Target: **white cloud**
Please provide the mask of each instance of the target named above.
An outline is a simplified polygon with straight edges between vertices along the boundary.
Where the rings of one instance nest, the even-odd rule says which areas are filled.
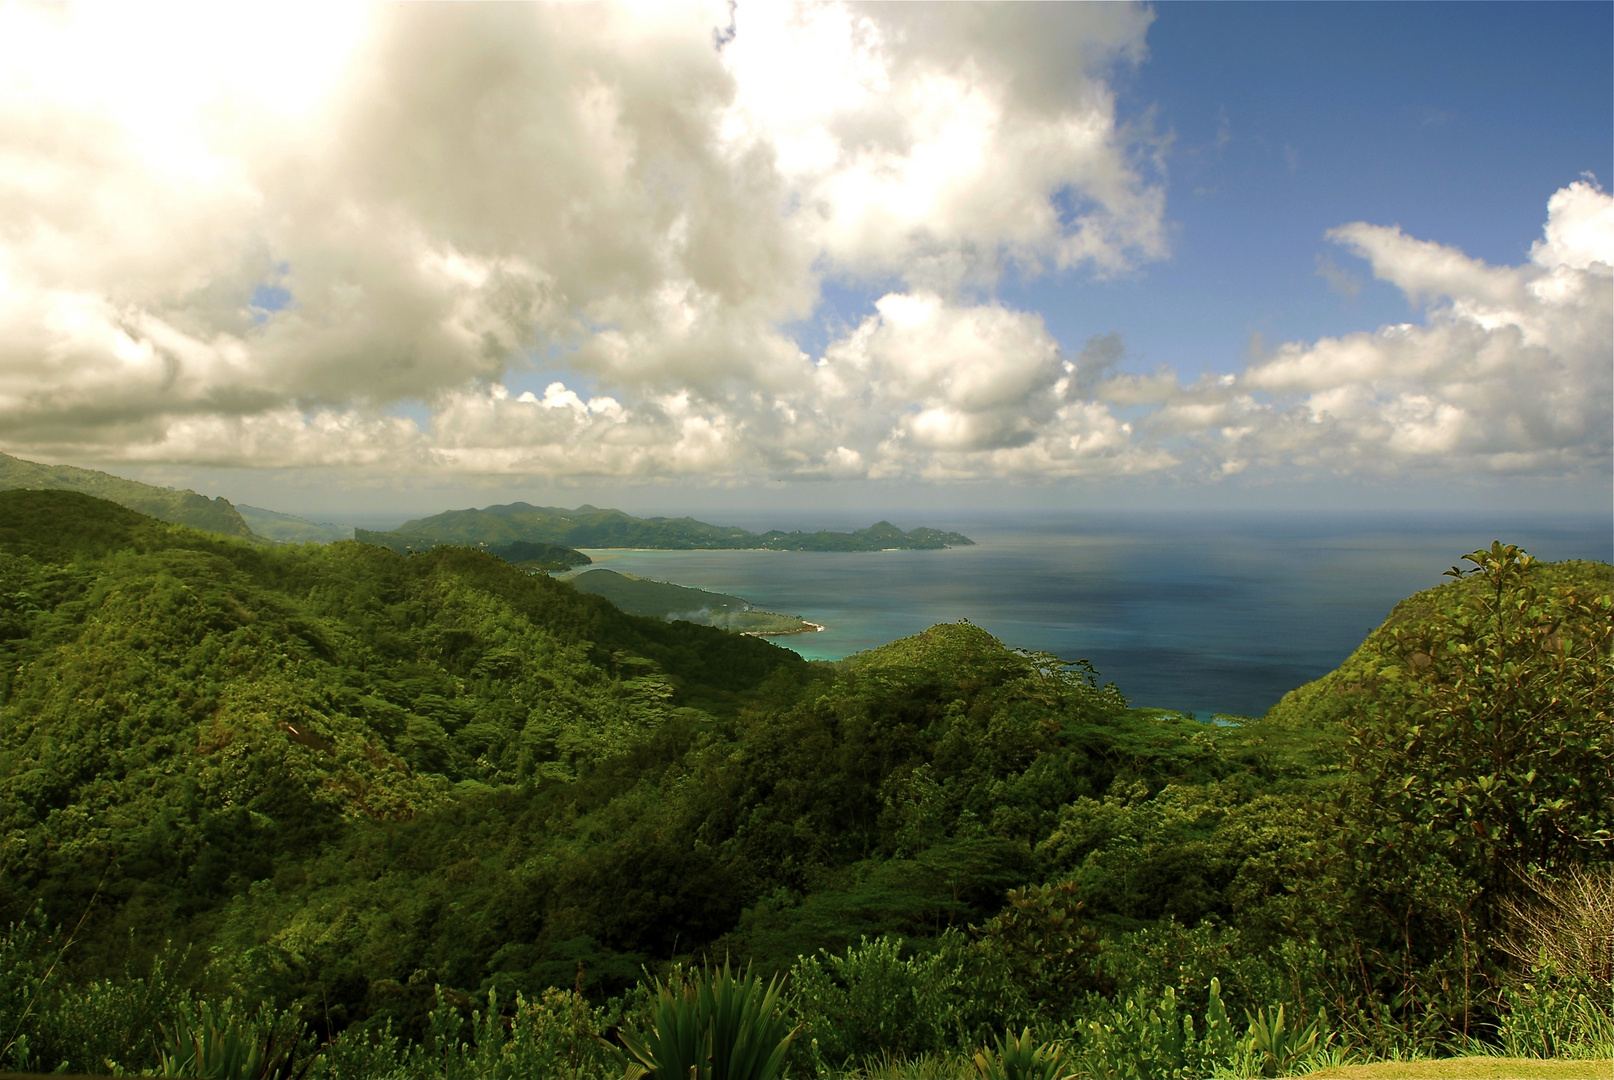
[[[1080,9],[1056,24],[1085,47],[1061,54],[1049,47],[1050,22],[1016,11],[956,5],[923,9],[772,5],[740,10],[737,37],[723,53],[738,90],[723,127],[731,139],[771,143],[776,167],[797,204],[789,220],[837,270],[855,275],[904,277],[911,285],[948,290],[964,282],[994,281],[1005,259],[1030,267],[1079,265],[1111,273],[1164,254],[1163,188],[1143,181],[1120,144],[1111,92],[1083,69],[1118,54],[1139,55],[1150,16],[1139,8]],[[1063,192],[1082,209],[1063,221],[1058,198]]]
[[[1597,263],[1606,270],[1614,260],[1614,202],[1592,183],[1580,181],[1556,192],[1549,201],[1549,219],[1544,231],[1544,237],[1532,246],[1532,262],[1549,270],[1560,267],[1581,270],[1592,270]]]
[[[294,408],[277,408],[244,415],[205,414],[166,420],[161,426],[115,422],[101,427],[79,444],[46,439],[42,444],[47,450],[110,445],[126,446],[125,459],[134,462],[187,462],[205,466],[233,467],[245,461],[264,468],[339,467],[408,475],[441,467],[442,457],[413,422],[403,418],[374,416],[354,410],[303,412]]]
[[[350,462],[368,432],[390,447],[392,404],[424,400],[436,413],[427,433],[433,467],[578,472],[781,469],[842,474],[869,466],[874,444],[812,443],[801,424],[773,434],[761,420],[764,399],[808,401],[825,380],[785,328],[813,314],[824,274],[909,280],[907,294],[953,298],[960,285],[990,285],[1009,263],[1115,273],[1164,253],[1161,186],[1136,165],[1104,78],[1110,65],[1139,61],[1150,16],[1143,7],[1026,11],[746,5],[725,48],[713,48],[727,5],[683,6],[169,6],[0,9],[0,437],[10,449],[92,453],[101,459],[216,460],[233,446],[243,465],[309,459],[328,440],[332,462]],[[1033,360],[992,359],[991,371],[1020,380],[987,409],[988,381],[964,367],[949,372],[947,447],[1018,438],[1028,373],[1048,364],[1047,341]],[[538,357],[549,357],[616,398],[618,414],[563,409],[543,421],[520,400],[472,407]],[[253,306],[254,289],[267,283],[290,294],[281,310]],[[336,428],[296,417],[370,417]],[[814,419],[814,435],[848,426]]]
[[[1122,378],[1103,388],[1109,401],[1162,401],[1148,422],[1152,431],[1192,438],[1212,470],[1229,462],[1325,468],[1339,473],[1470,472],[1607,473],[1614,451],[1610,402],[1614,372],[1614,199],[1588,182],[1575,182],[1551,197],[1543,239],[1533,245],[1530,263],[1494,267],[1451,247],[1407,237],[1399,229],[1356,223],[1333,230],[1329,237],[1369,261],[1375,277],[1394,284],[1427,308],[1425,321],[1307,343],[1289,343],[1252,362],[1241,374],[1184,388],[1154,384],[1156,397],[1140,392],[1141,380]]]
[[[1294,465],[1357,472],[1470,469],[1565,471],[1608,466],[1613,211],[1608,195],[1583,182],[1556,193],[1528,264],[1498,267],[1383,225],[1345,224],[1330,236],[1427,309],[1422,323],[1284,346],[1235,371],[1183,386],[1171,372],[1121,373],[1119,336],[1095,337],[1077,357],[1064,356],[1038,315],[986,300],[1003,275],[1066,268],[1088,277],[1123,274],[1169,253],[1153,139],[1118,122],[1110,73],[1142,59],[1150,10],[1133,5],[743,5],[721,50],[712,39],[729,7],[697,6],[0,6],[0,444],[8,451],[100,460],[554,476],[1057,478],[1191,469],[1214,475]],[[829,280],[885,291],[874,312],[809,355],[797,341]],[[265,284],[290,297],[275,311],[253,303]],[[544,392],[508,392],[544,370]],[[424,405],[421,423],[391,414]]]

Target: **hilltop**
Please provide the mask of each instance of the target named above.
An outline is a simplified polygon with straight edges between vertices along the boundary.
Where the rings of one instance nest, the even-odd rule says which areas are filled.
[[[517,503],[449,512],[410,521],[390,532],[358,529],[200,495],[194,491],[157,487],[95,470],[35,463],[0,453],[0,490],[69,490],[104,499],[161,520],[243,539],[257,538],[278,543],[328,543],[352,538],[404,554],[445,546],[476,546],[527,570],[555,571],[586,565],[592,561],[577,548],[758,549],[789,551],[875,551],[885,549],[936,549],[974,544],[962,534],[921,527],[905,531],[885,520],[849,533],[770,530],[764,533],[707,524],[691,518],[636,518],[621,511],[584,505],[572,511]]]
[[[1267,714],[1266,721],[1287,728],[1336,729],[1356,712],[1389,696],[1403,700],[1410,689],[1402,670],[1410,665],[1414,672],[1430,665],[1433,651],[1425,641],[1422,650],[1413,649],[1407,642],[1422,642],[1442,626],[1469,617],[1482,599],[1482,581],[1472,577],[1427,589],[1399,602],[1387,617],[1336,670],[1287,693]],[[1614,592],[1614,565],[1588,560],[1534,564],[1527,576],[1533,590],[1549,601],[1560,590],[1573,589],[1604,597]],[[1593,627],[1578,614],[1561,625],[1559,632],[1583,640]]]
[[[468,794],[528,790],[545,781],[566,782],[699,718],[723,717],[765,680],[806,666],[793,652],[717,629],[628,616],[604,600],[478,551],[449,547],[407,557],[356,542],[269,548],[165,523],[77,492],[0,491],[0,826],[9,840],[0,852],[0,925],[25,914],[40,895],[61,911],[90,902],[103,868],[110,875],[94,910],[91,954],[116,955],[131,929],[145,942],[191,941],[254,881],[340,850],[346,838],[369,823],[445,820]]]
[[[874,551],[891,548],[932,549],[973,545],[973,541],[960,534],[922,527],[904,531],[886,521],[850,533],[786,531],[751,532],[737,527],[714,526],[691,518],[636,518],[621,511],[584,505],[573,510],[534,506],[520,502],[483,508],[452,511],[408,522],[394,531],[402,537],[430,539],[438,543],[493,544],[515,541],[543,542],[574,548],[644,548],[690,550],[721,549],[759,549],[789,551]],[[375,543],[388,534],[371,533],[365,539]]]

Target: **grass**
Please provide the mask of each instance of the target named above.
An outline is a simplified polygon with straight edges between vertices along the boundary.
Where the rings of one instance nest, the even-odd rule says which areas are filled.
[[[1607,1059],[1533,1059],[1472,1056],[1466,1057],[1395,1062],[1385,1061],[1366,1064],[1332,1067],[1306,1074],[1304,1080],[1614,1080],[1614,1061]]]

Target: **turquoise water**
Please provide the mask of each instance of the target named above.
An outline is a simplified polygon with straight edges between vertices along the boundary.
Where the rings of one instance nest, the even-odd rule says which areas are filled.
[[[863,553],[700,552],[589,550],[597,566],[739,596],[766,610],[792,614],[827,627],[823,632],[771,639],[812,659],[837,659],[920,631],[933,624],[967,618],[1014,647],[1089,659],[1137,705],[1260,716],[1287,691],[1335,668],[1401,598],[1444,581],[1440,574],[1466,553],[1497,539],[1519,544],[1542,559],[1587,558],[1614,561],[1610,525],[1601,518],[1502,519],[1473,516],[1429,520],[1308,517],[1233,517],[1105,514],[1013,520],[925,519],[922,524],[965,532],[978,546],[948,550]]]

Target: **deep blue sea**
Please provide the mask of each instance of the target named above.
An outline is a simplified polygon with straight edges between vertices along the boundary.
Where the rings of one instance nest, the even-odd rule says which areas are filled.
[[[1465,554],[1496,539],[1519,544],[1540,559],[1588,558],[1614,562],[1614,534],[1606,517],[1445,515],[1440,518],[1092,513],[1083,515],[980,519],[927,515],[910,523],[964,532],[977,546],[937,551],[858,553],[703,552],[590,550],[596,566],[743,597],[760,609],[796,615],[828,627],[824,632],[771,639],[812,659],[837,659],[920,631],[933,624],[968,618],[1011,646],[1088,659],[1135,704],[1212,714],[1261,715],[1286,692],[1335,668],[1404,596],[1443,583],[1442,573]]]

